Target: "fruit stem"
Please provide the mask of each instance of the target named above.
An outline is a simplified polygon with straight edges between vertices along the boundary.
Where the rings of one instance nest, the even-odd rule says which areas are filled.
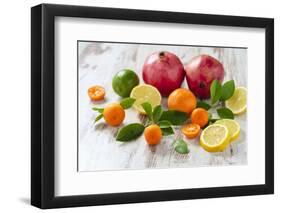
[[[163,58],[165,56],[165,52],[160,52],[159,55],[160,58]]]
[[[218,101],[210,107],[214,108],[219,106],[223,106],[224,105],[220,102],[222,101]]]
[[[166,57],[166,55],[164,51],[163,51],[159,53],[159,58],[161,62],[169,63],[168,62],[168,57]]]

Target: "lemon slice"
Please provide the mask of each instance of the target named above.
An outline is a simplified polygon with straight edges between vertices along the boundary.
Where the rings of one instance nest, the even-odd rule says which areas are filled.
[[[217,124],[212,124],[203,130],[200,139],[200,144],[206,151],[211,152],[220,152],[225,150],[225,149],[228,145],[230,140],[229,131],[225,125]]]
[[[225,125],[229,131],[230,139],[230,141],[234,141],[235,140],[239,137],[240,133],[240,125],[235,120],[229,119],[222,119],[217,121],[216,120],[216,124],[218,124]]]
[[[247,105],[247,89],[244,87],[237,87],[234,92],[233,96],[225,102],[226,107],[230,109],[234,114],[240,114],[246,111]]]
[[[141,104],[145,102],[149,102],[152,106],[153,108],[156,106],[161,104],[161,96],[158,90],[154,87],[150,85],[146,84],[142,84],[133,88],[133,89],[131,92],[130,97],[136,99],[136,100],[134,103],[133,107],[141,113],[144,114],[146,114]]]

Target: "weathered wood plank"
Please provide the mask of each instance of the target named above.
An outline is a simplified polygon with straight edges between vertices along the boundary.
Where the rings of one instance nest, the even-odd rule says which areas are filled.
[[[98,114],[91,110],[94,105],[102,107],[107,103],[116,102],[121,100],[112,90],[111,83],[113,75],[123,68],[129,68],[136,71],[142,82],[141,74],[142,66],[146,57],[153,52],[163,50],[170,51],[179,56],[185,64],[193,57],[199,54],[209,54],[217,58],[223,63],[226,72],[225,76],[225,80],[234,79],[236,84],[240,86],[246,86],[247,82],[247,49],[241,49],[174,46],[118,44],[108,44],[79,42],[79,69],[78,71],[79,91],[79,171],[113,170],[128,169],[160,168],[179,167],[215,166],[222,165],[239,165],[247,163],[247,147],[246,132],[247,128],[246,115],[239,116],[237,119],[241,126],[241,135],[239,139],[231,145],[228,149],[221,153],[208,153],[199,146],[198,139],[189,140],[185,138],[189,146],[190,152],[188,155],[182,155],[175,152],[172,146],[172,143],[175,137],[182,137],[179,128],[175,128],[176,132],[175,136],[169,136],[164,138],[160,144],[154,147],[147,146],[143,136],[132,142],[123,144],[115,141],[115,136],[119,128],[108,127],[102,120],[94,125],[93,121]],[[93,104],[89,99],[87,95],[87,89],[92,85],[104,85],[107,93],[105,101]],[[134,122],[143,122],[143,117],[138,115],[133,109],[126,110],[126,119],[122,126]],[[185,80],[182,87],[187,87]],[[164,98],[163,103],[165,107],[166,100]]]

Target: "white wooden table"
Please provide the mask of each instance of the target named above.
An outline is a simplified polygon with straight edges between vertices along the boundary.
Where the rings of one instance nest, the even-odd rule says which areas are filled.
[[[241,131],[240,138],[234,142],[222,153],[208,153],[200,146],[197,139],[189,140],[182,136],[179,127],[175,127],[175,135],[164,137],[159,145],[151,147],[146,144],[143,136],[134,141],[126,143],[118,142],[114,139],[119,128],[133,122],[142,122],[144,117],[139,115],[134,109],[126,110],[126,117],[123,125],[119,127],[111,127],[105,124],[103,119],[94,125],[94,119],[98,114],[91,109],[93,106],[102,107],[108,103],[119,102],[120,98],[114,93],[111,84],[112,79],[115,74],[122,69],[127,68],[134,70],[139,76],[141,83],[143,82],[141,75],[142,66],[146,57],[156,51],[166,50],[175,53],[182,61],[185,64],[193,57],[200,54],[208,54],[218,59],[223,63],[225,70],[225,76],[224,80],[234,79],[236,86],[247,86],[247,49],[222,48],[178,46],[141,45],[135,44],[99,43],[79,42],[78,84],[79,90],[79,108],[78,133],[79,137],[78,146],[78,171],[117,170],[132,169],[186,167],[236,165],[247,164],[247,141],[246,137],[247,127],[246,113],[240,116],[235,117],[241,127]],[[94,103],[90,101],[86,90],[93,85],[102,85],[106,90],[106,98],[104,102]],[[191,153],[185,155],[176,153],[172,145],[173,139],[183,137],[187,143]],[[181,87],[187,87],[186,79]],[[166,108],[166,101],[164,98],[162,105]]]

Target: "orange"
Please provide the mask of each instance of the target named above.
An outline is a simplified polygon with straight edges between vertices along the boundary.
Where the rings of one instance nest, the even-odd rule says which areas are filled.
[[[197,108],[193,110],[191,114],[191,121],[193,124],[197,124],[202,128],[208,124],[208,113],[205,109],[201,108]]]
[[[119,126],[123,121],[125,117],[125,112],[121,105],[117,103],[113,103],[108,105],[104,108],[103,115],[103,116],[107,124],[109,124],[111,126]]]
[[[105,89],[103,87],[99,86],[95,85],[97,86],[93,86],[88,89],[88,95],[91,99],[92,100],[96,101],[103,100],[105,95]]]
[[[196,98],[194,94],[189,90],[184,88],[180,88],[175,90],[169,95],[168,100],[168,108],[174,110],[188,113],[188,114],[192,112],[195,109],[196,105]]]
[[[159,126],[155,124],[153,124],[145,128],[144,135],[146,140],[148,144],[153,145],[159,144],[161,140],[162,136],[162,132]]]
[[[181,130],[182,132],[187,138],[192,139],[198,136],[200,132],[200,126],[197,124],[188,124],[184,126]]]

